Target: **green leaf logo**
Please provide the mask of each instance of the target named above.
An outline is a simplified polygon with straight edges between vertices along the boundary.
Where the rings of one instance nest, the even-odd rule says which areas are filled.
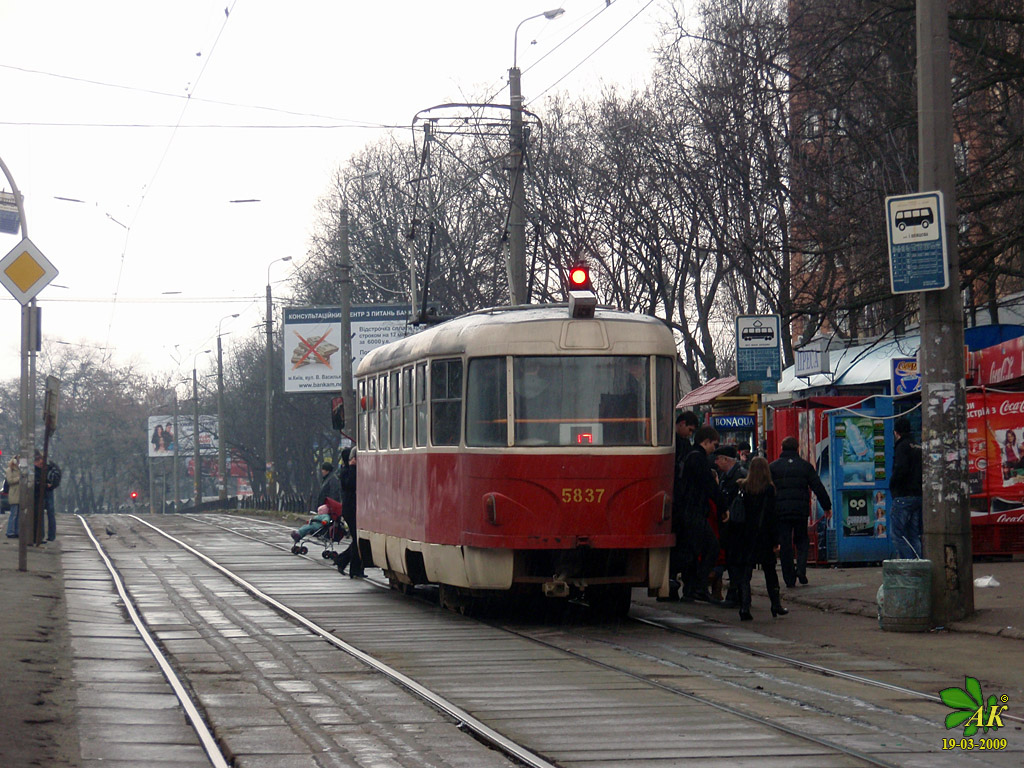
[[[1000,706],[996,696],[990,695],[986,703],[979,681],[971,677],[965,677],[965,688],[950,687],[939,692],[943,704],[955,710],[945,717],[945,728],[950,729],[964,725],[964,737],[971,737],[981,729],[986,733],[991,729],[995,730],[1002,726],[1000,715],[1007,707]]]

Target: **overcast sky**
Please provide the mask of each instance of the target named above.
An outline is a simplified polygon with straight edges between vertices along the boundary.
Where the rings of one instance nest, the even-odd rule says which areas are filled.
[[[271,281],[282,291],[291,269],[302,269],[318,198],[328,193],[334,171],[362,147],[377,140],[390,126],[408,126],[418,111],[443,102],[492,99],[508,104],[507,75],[517,23],[559,4],[519,0],[177,0],[0,0],[0,153],[25,197],[29,237],[61,273],[39,296],[46,339],[108,348],[119,365],[134,361],[155,373],[190,370],[196,353],[215,346],[216,328],[242,336],[263,320],[268,264],[287,255],[294,260],[271,267]],[[526,102],[557,92],[594,94],[605,83],[640,85],[651,68],[658,23],[665,21],[667,0],[566,0],[561,18],[528,20],[519,31],[518,56]],[[0,288],[0,379],[18,376],[20,305]],[[0,257],[16,246],[21,236],[0,234]]]

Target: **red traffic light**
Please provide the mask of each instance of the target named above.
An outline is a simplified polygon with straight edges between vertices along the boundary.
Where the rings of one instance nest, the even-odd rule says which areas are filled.
[[[585,265],[577,264],[572,267],[570,271],[570,282],[572,290],[590,290],[590,280],[589,271]]]
[[[137,499],[139,495],[137,491],[131,491],[130,496],[131,499],[133,500]]]

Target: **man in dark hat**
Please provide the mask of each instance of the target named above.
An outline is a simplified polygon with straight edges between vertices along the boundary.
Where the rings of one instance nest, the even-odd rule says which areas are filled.
[[[318,508],[325,503],[327,498],[340,502],[341,500],[341,486],[340,479],[334,471],[333,463],[329,462],[324,462],[321,467],[322,483],[314,508]]]
[[[724,565],[721,554],[712,573],[711,589],[713,598],[723,601],[723,606],[732,607],[739,604],[739,593],[737,587],[740,581],[740,572],[738,554],[734,549],[733,544],[736,538],[733,534],[734,526],[728,522],[718,524],[718,535],[721,551],[724,555]],[[728,509],[740,491],[739,481],[747,476],[747,470],[739,459],[737,447],[727,444],[715,450],[713,458],[715,468],[718,473],[720,487]],[[723,574],[726,570],[729,574],[729,588],[723,599]]]

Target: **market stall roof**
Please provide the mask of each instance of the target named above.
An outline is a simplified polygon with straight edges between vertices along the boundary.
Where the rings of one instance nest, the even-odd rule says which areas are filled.
[[[685,409],[707,404],[718,397],[728,393],[737,387],[739,383],[737,377],[733,376],[713,378],[706,383],[686,394],[676,405],[676,409]]]
[[[831,374],[816,374],[809,377],[796,378],[794,365],[785,369],[778,385],[779,392],[789,392],[819,387],[863,384],[889,381],[891,375],[890,360],[895,357],[915,357],[920,345],[920,336],[914,335],[848,347],[829,349]]]

